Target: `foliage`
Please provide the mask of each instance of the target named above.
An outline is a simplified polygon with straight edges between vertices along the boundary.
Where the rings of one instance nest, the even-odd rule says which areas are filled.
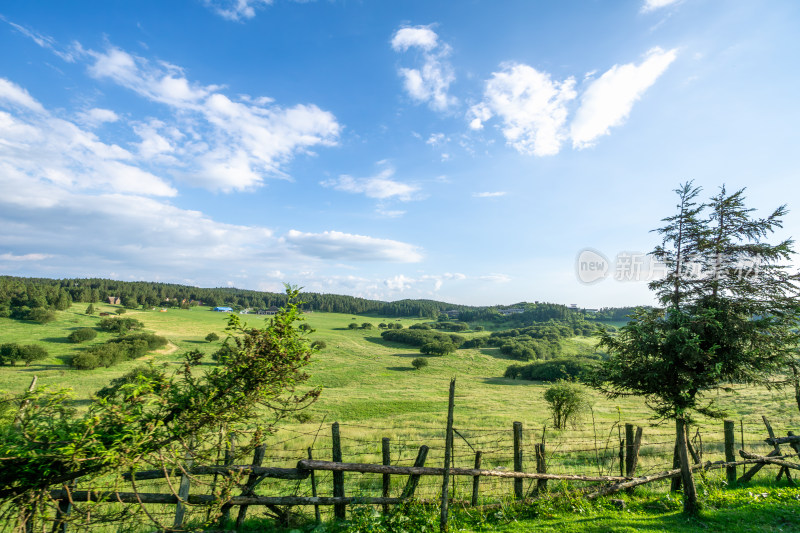
[[[102,330],[122,334],[126,333],[130,331],[142,329],[145,325],[136,319],[132,318],[111,317],[102,319],[98,324],[98,327]]]
[[[522,379],[536,381],[555,382],[562,379],[573,380],[581,380],[585,378],[596,368],[597,364],[596,360],[585,358],[563,358],[537,362],[526,365],[511,365],[506,369],[504,377],[514,379]]]
[[[166,338],[150,333],[138,333],[123,336],[112,339],[103,344],[92,346],[73,357],[70,363],[75,369],[88,370],[102,366],[109,367],[121,362],[144,356],[149,351],[164,347],[168,342]]]
[[[167,364],[164,364],[159,367],[154,366],[151,362],[146,365],[138,366],[119,377],[112,380],[108,385],[97,391],[96,396],[99,398],[113,398],[122,396],[131,387],[125,387],[140,383],[148,383],[152,390],[157,395],[168,381],[168,376],[166,373]]]
[[[323,340],[316,340],[311,343],[311,347],[317,350],[321,350],[326,348],[327,347],[327,343]]]
[[[553,422],[556,429],[564,429],[571,420],[573,427],[588,407],[588,396],[584,387],[577,383],[564,380],[558,380],[555,384],[547,389],[544,394],[544,398],[548,403],[553,418]]]
[[[456,346],[452,342],[444,341],[431,341],[424,344],[420,347],[420,353],[427,355],[447,355],[456,351]]]
[[[230,317],[229,327],[234,334],[235,351],[222,364],[200,373],[195,373],[195,364],[190,357],[175,374],[152,377],[138,374],[133,382],[121,385],[112,393],[91,402],[85,412],[77,413],[72,409],[68,392],[42,389],[16,396],[10,400],[18,413],[18,424],[7,418],[0,420],[0,455],[3,459],[3,475],[0,479],[0,520],[22,521],[39,513],[49,501],[49,491],[80,477],[85,486],[97,486],[99,479],[105,486],[146,460],[170,468],[180,460],[186,443],[214,439],[222,427],[232,430],[256,422],[261,434],[270,432],[279,421],[316,399],[320,391],[302,386],[308,377],[303,371],[314,351],[294,325],[301,318],[296,305],[291,302],[262,329],[246,327],[235,314]],[[287,295],[294,299],[299,291],[287,286]],[[92,520],[96,520],[97,509],[93,509]]]
[[[219,336],[216,332],[211,332],[205,336],[205,340],[210,343],[219,340]]]
[[[351,322],[348,326],[349,329],[354,330],[359,328],[359,325],[355,322]]]
[[[429,365],[428,360],[422,357],[418,357],[413,359],[411,363],[413,367],[417,370],[419,370]]]
[[[80,328],[70,333],[71,334],[67,337],[70,343],[79,343],[95,339],[97,335],[96,329],[85,327],[84,328]]]
[[[456,348],[460,347],[466,340],[463,336],[452,334],[447,334],[430,330],[410,329],[398,329],[385,331],[380,334],[385,340],[395,342],[406,344],[413,346],[422,346],[429,343],[435,343],[448,344],[452,345]]]
[[[368,322],[365,322],[361,324],[361,329],[365,329],[369,330],[373,329],[374,325],[373,324]]]
[[[0,346],[0,365],[9,365],[14,366],[19,361],[23,361],[27,367],[32,362],[48,358],[49,354],[45,348],[36,344],[21,345],[17,343],[5,343]]]
[[[118,315],[122,315],[126,313],[127,311],[124,307],[123,308],[119,308],[116,310],[116,314]]]
[[[19,317],[21,319],[44,324],[54,321],[56,319],[56,315],[53,310],[42,307],[36,307],[29,310],[20,312]]]
[[[714,408],[713,399],[703,402],[704,395],[726,383],[761,383],[769,386],[776,373],[793,360],[798,337],[795,327],[798,317],[796,275],[789,274],[785,261],[792,256],[792,240],[786,240],[774,245],[765,242],[765,237],[779,227],[786,208],[780,207],[765,219],[754,219],[744,205],[741,191],[728,195],[724,188],[706,204],[697,207],[695,200],[700,190],[687,183],[676,191],[679,197],[678,214],[664,219],[667,225],[658,230],[665,240],[652,254],[668,265],[668,275],[649,284],[667,309],[639,309],[617,335],[601,330],[601,345],[610,355],[593,380],[595,385],[611,397],[627,394],[641,395],[659,418],[686,418],[693,410],[714,417],[722,414]],[[742,272],[749,265],[752,271]]]
[[[223,362],[235,355],[236,349],[235,344],[229,343],[227,339],[226,341],[224,341],[219,350],[215,351],[211,356],[212,360],[219,362]]]
[[[93,304],[90,303],[85,312],[85,314],[91,315],[95,313],[95,309]]]

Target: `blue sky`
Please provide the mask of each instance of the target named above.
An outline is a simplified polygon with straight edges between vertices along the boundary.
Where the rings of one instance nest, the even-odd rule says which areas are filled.
[[[730,190],[746,186],[750,205],[764,213],[786,202],[791,210],[782,235],[800,235],[798,168],[800,4],[791,0],[766,2],[686,0],[586,1],[369,1],[209,0],[162,2],[58,2],[5,0],[0,13],[0,274],[48,277],[105,277],[279,291],[285,281],[316,291],[381,299],[426,298],[477,305],[548,301],[591,307],[652,303],[643,255],[658,242],[651,230],[673,211],[677,184],[692,178],[710,197],[723,182]],[[587,247],[607,258],[608,277],[591,285],[580,282],[575,259]],[[636,275],[625,269],[631,259],[644,265]]]

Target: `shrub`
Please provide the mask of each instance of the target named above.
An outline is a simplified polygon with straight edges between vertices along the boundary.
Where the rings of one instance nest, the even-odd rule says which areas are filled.
[[[85,312],[85,314],[91,315],[94,314],[95,310],[94,306],[90,303]]]
[[[237,351],[235,347],[231,346],[226,340],[222,345],[220,349],[213,353],[211,356],[213,360],[219,362],[223,362],[227,359],[232,357],[236,355]]]
[[[45,359],[50,356],[48,352],[43,346],[31,344],[32,345],[24,345],[20,347],[20,357],[25,362],[25,366],[28,366],[32,362]]]
[[[101,366],[99,358],[95,353],[87,352],[83,352],[73,356],[70,363],[73,368],[84,370],[89,370],[97,368]]]
[[[425,358],[419,357],[414,359],[413,359],[411,363],[413,367],[417,370],[419,370],[425,367],[429,364],[427,360]]]
[[[98,324],[99,328],[105,331],[113,332],[121,334],[127,333],[129,331],[143,329],[144,324],[133,318],[110,317],[102,319]]]
[[[469,340],[462,344],[460,348],[479,348],[487,345],[488,341],[488,337],[476,337]]]
[[[361,325],[362,330],[363,329],[367,329],[370,330],[374,327],[372,323],[366,322]]]
[[[360,328],[359,327],[359,325],[355,322],[353,322],[348,325],[348,328],[352,330]]]
[[[311,343],[311,347],[315,349],[320,350],[325,349],[327,346],[326,342],[322,340],[316,340]]]
[[[382,322],[377,326],[381,329],[385,329],[387,328],[387,324],[384,322]]]
[[[25,319],[31,321],[43,324],[51,322],[56,319],[56,313],[52,310],[41,307],[36,307],[27,312]]]
[[[219,340],[219,336],[217,333],[211,332],[205,338],[206,341],[210,343]]]
[[[448,342],[434,341],[423,344],[420,349],[420,352],[427,355],[447,355],[454,352],[456,348],[454,344]]]
[[[17,361],[21,360],[20,347],[18,343],[5,343],[0,346],[0,365],[4,365],[8,364],[14,366]]]
[[[584,378],[585,375],[596,367],[596,361],[584,358],[574,358],[570,359],[556,359],[532,363],[527,365],[512,365],[507,368],[505,377],[518,378],[529,380],[538,381],[554,382],[563,379],[579,380]]]
[[[588,406],[588,397],[585,388],[577,383],[561,380],[559,380],[545,391],[544,398],[548,403],[555,427],[558,429],[564,429],[569,421],[574,425]]]
[[[120,308],[116,310],[116,314],[118,315],[122,315],[126,313],[128,311],[124,308]]]
[[[97,336],[97,332],[92,328],[79,328],[71,333],[68,337],[69,342],[74,343],[79,343],[91,340]]]
[[[166,376],[162,368],[158,368],[149,363],[148,365],[138,366],[119,377],[112,380],[108,386],[104,387],[97,392],[96,396],[103,398],[110,398],[118,395],[122,392],[124,394],[133,391],[132,387],[122,388],[146,380],[157,383],[154,389],[155,393],[161,390],[161,385],[166,381]]]
[[[428,324],[420,323],[416,323],[409,326],[409,329],[411,329],[430,330],[431,328]]]

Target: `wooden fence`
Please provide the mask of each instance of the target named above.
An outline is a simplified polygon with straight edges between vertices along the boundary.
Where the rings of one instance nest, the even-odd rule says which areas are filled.
[[[484,452],[474,449],[474,468],[455,467],[453,458],[454,436],[459,433],[453,426],[453,402],[455,381],[451,386],[443,465],[426,466],[430,448],[426,445],[419,446],[413,466],[392,465],[390,438],[381,438],[382,463],[344,462],[339,423],[331,424],[331,461],[314,459],[312,447],[292,468],[262,466],[268,448],[263,444],[256,447],[250,465],[235,465],[233,450],[227,448],[223,464],[209,466],[195,465],[189,453],[181,467],[138,471],[125,474],[122,481],[131,484],[132,491],[77,490],[74,486],[65,486],[49,493],[57,508],[53,530],[67,531],[74,504],[82,502],[113,502],[146,506],[155,504],[176,506],[170,529],[179,530],[185,526],[187,506],[217,506],[222,510],[217,524],[222,527],[232,519],[232,511],[236,508],[235,524],[238,529],[243,523],[251,506],[260,506],[269,510],[277,520],[287,521],[292,507],[313,505],[317,522],[321,519],[320,506],[332,506],[335,518],[345,519],[347,505],[376,505],[388,512],[392,506],[414,499],[433,503],[437,501],[418,497],[417,489],[423,476],[440,480],[441,531],[447,531],[448,506],[456,501],[461,505],[478,506],[481,498],[482,483],[489,479],[510,480],[509,495],[521,501],[548,492],[548,481],[555,480],[579,485],[584,497],[593,499],[655,481],[672,479],[672,490],[680,489],[680,473],[673,448],[672,469],[639,474],[640,453],[645,437],[644,428],[625,423],[623,438],[621,426],[618,454],[619,475],[548,473],[548,443],[543,440],[534,444],[532,465],[536,471],[525,471],[526,450],[522,423],[514,422],[510,431],[513,443],[513,470],[481,467]],[[724,459],[703,462],[705,452],[701,438],[688,446],[696,470],[725,469],[728,483],[746,483],[764,466],[778,467],[778,479],[785,476],[789,483],[794,483],[789,470],[800,470],[800,465],[785,460],[800,453],[800,438],[789,431],[786,437],[777,437],[767,417],[762,417],[768,436],[764,441],[773,449],[765,455],[739,450],[741,461],[735,458],[735,424],[727,419],[722,426]],[[193,481],[202,476],[223,476],[237,480],[238,495],[222,498],[218,495],[192,493]],[[346,495],[345,473],[381,474],[381,495]],[[258,487],[267,479],[309,483],[311,495],[264,496],[257,494]],[[180,479],[180,483],[168,493],[135,491],[137,480]],[[458,477],[472,478],[470,499],[457,500],[448,488]],[[321,495],[317,473],[332,473],[329,496]],[[405,482],[399,496],[390,496],[392,476],[402,476]],[[795,452],[784,456],[780,445],[788,445]],[[523,484],[526,480],[537,483],[527,492]],[[741,475],[737,475],[738,466],[750,466]]]

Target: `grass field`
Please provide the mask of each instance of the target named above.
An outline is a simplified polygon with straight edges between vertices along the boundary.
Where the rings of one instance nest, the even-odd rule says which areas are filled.
[[[543,394],[548,385],[502,378],[505,368],[513,362],[494,348],[458,350],[453,356],[429,357],[429,367],[415,371],[410,363],[420,352],[404,345],[383,342],[377,324],[396,320],[331,313],[311,313],[304,316],[315,331],[309,337],[327,343],[308,368],[310,384],[324,389],[318,402],[271,437],[267,461],[274,466],[293,466],[313,446],[315,458],[330,459],[330,422],[340,422],[346,462],[381,462],[381,437],[392,438],[392,464],[411,464],[421,443],[432,447],[427,464],[439,465],[442,459],[448,384],[456,376],[455,426],[459,431],[455,449],[456,466],[472,467],[475,449],[484,451],[484,468],[512,468],[512,422],[521,420],[525,429],[526,465],[531,465],[533,443],[547,438],[549,473],[613,473],[619,469],[615,462],[621,423],[630,422],[645,427],[640,473],[653,472],[670,467],[674,429],[669,425],[654,426],[649,411],[640,398],[630,397],[611,401],[592,391],[592,413],[577,427],[562,431],[544,428],[551,425]],[[73,388],[78,407],[85,404],[92,393],[142,361],[133,361],[109,368],[86,371],[71,370],[65,361],[84,345],[69,344],[65,337],[76,328],[94,326],[100,317],[84,315],[86,303],[58,313],[56,322],[40,325],[0,318],[0,342],[40,343],[50,351],[52,358],[29,367],[0,367],[0,390],[19,392],[28,386],[33,375],[39,376],[39,386]],[[170,344],[159,352],[143,357],[158,363],[176,364],[183,352],[196,348],[210,355],[225,337],[226,315],[202,307],[187,310],[151,311],[129,311],[124,315],[142,321],[148,330],[169,338]],[[789,428],[797,431],[800,421],[792,392],[740,387],[736,392],[713,395],[737,423],[737,444],[743,435],[746,448],[766,452],[762,439],[767,436],[759,416],[767,413],[777,433],[784,435]],[[692,431],[699,430],[707,460],[721,460],[722,422],[701,419]],[[347,494],[380,495],[380,475],[347,475]],[[482,492],[487,503],[510,495],[510,482],[485,481]],[[576,338],[564,342],[565,353],[581,353],[592,350],[592,339]],[[273,481],[262,484],[261,494],[276,495],[286,492],[287,482]],[[419,496],[432,498],[438,490],[435,479],[420,485]],[[472,481],[463,477],[455,486],[456,497],[466,497]],[[320,493],[330,495],[330,476],[320,475]],[[371,330],[347,328],[352,319],[377,326]],[[260,325],[265,318],[252,315],[242,317],[252,325]],[[221,340],[209,344],[203,338],[212,331],[220,335]],[[395,478],[391,490],[398,493],[406,481]],[[310,489],[293,485],[287,489],[305,495]],[[496,525],[506,531],[523,531],[512,524]],[[98,311],[114,312],[117,307],[100,304]],[[104,342],[110,334],[101,333],[92,343]],[[667,489],[663,483],[654,493],[661,498]],[[776,472],[764,469],[761,482]],[[406,327],[420,320],[401,319]],[[248,463],[247,457],[240,457],[239,464]],[[161,490],[155,482],[148,490]]]

